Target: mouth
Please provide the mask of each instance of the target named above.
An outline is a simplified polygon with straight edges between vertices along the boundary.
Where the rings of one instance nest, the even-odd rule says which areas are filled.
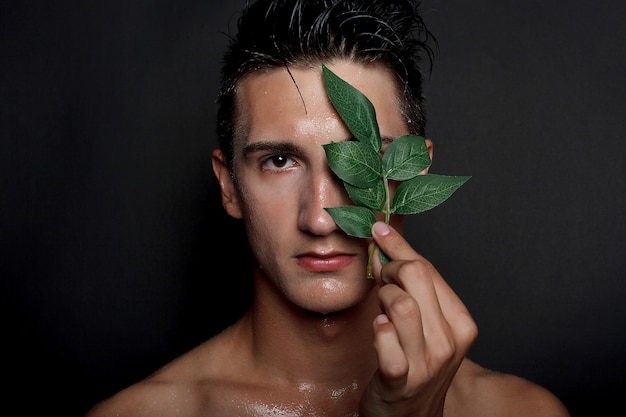
[[[337,252],[325,253],[311,252],[302,254],[296,257],[298,265],[307,270],[313,272],[332,272],[337,271],[347,266],[353,262],[355,258],[355,255]]]

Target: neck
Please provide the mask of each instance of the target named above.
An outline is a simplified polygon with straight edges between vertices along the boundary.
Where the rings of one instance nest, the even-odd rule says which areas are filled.
[[[257,365],[279,373],[286,383],[340,384],[344,386],[351,384],[361,386],[370,379],[377,366],[377,359],[373,348],[372,325],[374,318],[380,311],[375,300],[377,289],[373,286],[361,302],[344,311],[322,314],[303,310],[292,304],[287,302],[274,290],[267,288],[271,285],[265,280],[256,280],[263,282],[255,284],[255,301],[252,308],[245,317],[245,321],[248,325],[254,359]]]

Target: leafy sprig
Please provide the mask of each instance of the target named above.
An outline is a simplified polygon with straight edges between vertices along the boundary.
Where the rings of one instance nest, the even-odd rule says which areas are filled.
[[[341,180],[354,205],[325,208],[335,222],[346,234],[361,238],[371,237],[371,228],[376,220],[375,213],[383,213],[385,223],[389,223],[391,214],[406,215],[419,213],[432,209],[446,200],[462,185],[469,180],[470,176],[449,176],[434,174],[419,174],[432,165],[424,137],[408,134],[394,139],[381,156],[382,141],[373,105],[365,95],[323,65],[322,70],[326,91],[332,104],[356,140],[337,142],[333,142],[323,145],[330,168]],[[372,279],[372,259],[377,245],[373,245],[368,262],[367,276]],[[389,180],[400,182],[392,198],[390,196]],[[379,250],[382,263],[388,262],[386,255]]]

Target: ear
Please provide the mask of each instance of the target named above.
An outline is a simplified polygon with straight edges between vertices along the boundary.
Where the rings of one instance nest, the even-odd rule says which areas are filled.
[[[242,212],[239,202],[238,193],[229,169],[224,155],[220,149],[215,149],[212,154],[212,168],[220,186],[222,199],[222,204],[228,214],[233,217],[238,219],[242,219]]]
[[[432,162],[433,158],[433,144],[431,140],[427,138],[426,137],[425,141],[428,151],[431,162]],[[428,173],[429,169],[429,167],[424,170],[424,173]]]

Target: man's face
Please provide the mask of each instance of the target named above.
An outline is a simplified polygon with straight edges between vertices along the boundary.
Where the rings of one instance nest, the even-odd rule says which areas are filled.
[[[292,79],[285,69],[254,73],[242,82],[238,91],[239,118],[234,146],[234,170],[236,201],[228,210],[230,214],[244,219],[252,249],[261,271],[276,289],[297,305],[308,310],[324,313],[343,310],[363,300],[374,284],[373,280],[366,279],[367,250],[368,240],[350,237],[338,228],[324,208],[352,204],[340,181],[329,168],[322,144],[350,140],[351,135],[329,101],[323,84],[321,66],[313,69],[297,67],[290,68]],[[381,134],[384,139],[392,139],[409,132],[401,117],[395,86],[389,73],[378,67],[368,67],[343,61],[327,67],[365,94],[374,105]],[[398,217],[393,226],[401,227]]]

